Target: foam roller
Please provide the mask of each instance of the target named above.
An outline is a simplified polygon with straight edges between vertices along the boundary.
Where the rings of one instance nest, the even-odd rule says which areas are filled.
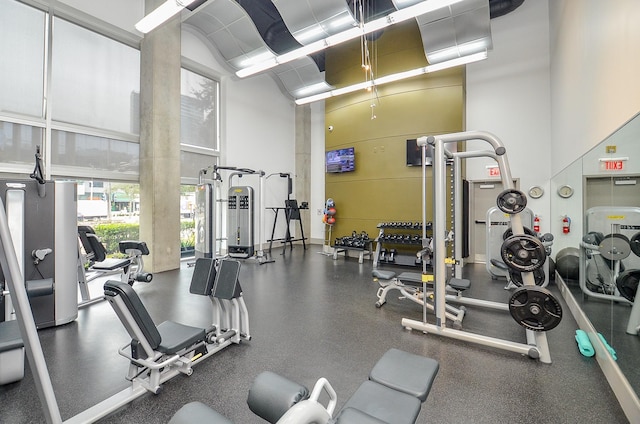
[[[575,339],[577,343],[580,353],[584,356],[588,357],[592,357],[595,355],[595,351],[592,345],[586,332],[582,330],[576,330]]]

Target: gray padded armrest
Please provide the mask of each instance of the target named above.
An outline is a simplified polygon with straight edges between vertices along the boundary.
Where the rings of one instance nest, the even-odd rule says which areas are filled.
[[[200,402],[192,402],[185,405],[179,409],[169,422],[169,424],[191,424],[195,423],[210,424],[233,424],[231,421],[214,410]]]
[[[273,372],[265,371],[258,375],[254,381],[249,391],[247,403],[252,412],[269,422],[274,424],[295,404],[309,397],[309,392],[307,388],[297,383],[291,381]]]
[[[404,392],[417,398],[424,402],[426,398],[439,369],[439,364],[435,359],[428,358],[392,348],[386,352],[376,364],[370,374],[369,379],[398,391]]]
[[[388,424],[376,418],[363,412],[353,408],[346,408],[341,411],[334,424]]]
[[[415,424],[417,418],[421,407],[421,403],[419,399],[408,394],[397,391],[378,383],[371,381],[364,381],[353,395],[346,403],[343,408],[345,411],[349,408],[353,408],[373,417],[383,422],[393,424]]]

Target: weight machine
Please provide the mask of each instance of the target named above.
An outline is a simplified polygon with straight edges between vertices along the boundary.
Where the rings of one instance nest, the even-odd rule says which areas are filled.
[[[409,330],[415,329],[430,333],[527,355],[544,363],[552,363],[545,332],[558,325],[563,314],[560,305],[551,292],[535,285],[533,271],[543,266],[546,259],[545,247],[538,238],[525,234],[520,214],[526,207],[526,195],[514,189],[505,149],[500,140],[490,133],[473,131],[418,138],[417,142],[425,156],[427,145],[434,146],[433,171],[434,188],[433,193],[434,216],[433,223],[433,261],[434,297],[436,325],[427,323],[427,306],[423,306],[422,321],[403,318],[402,325]],[[508,304],[503,304],[447,294],[447,264],[453,264],[454,278],[461,278],[462,270],[459,262],[446,257],[446,206],[445,200],[446,172],[446,159],[453,160],[455,170],[459,172],[461,159],[489,156],[497,162],[505,189],[497,199],[497,206],[509,216],[513,235],[503,242],[500,256],[508,266],[522,273],[523,285],[512,294]],[[476,306],[509,311],[514,319],[526,329],[526,343],[520,343],[467,332],[446,327],[446,301],[451,301]],[[487,141],[493,150],[454,153],[446,149],[445,144],[474,139]],[[454,207],[462,204],[462,178],[454,178]],[[426,164],[423,160],[422,214],[423,222],[426,225]],[[454,225],[454,234],[458,234],[462,224],[461,214],[455,214]],[[462,257],[462,243],[456,242],[454,248],[456,258]],[[430,279],[423,264],[423,289],[426,293],[426,283]]]
[[[196,193],[196,244],[195,249],[196,257],[215,257],[218,250],[215,242],[226,240],[228,255],[237,258],[249,258],[255,256],[260,264],[271,262],[265,255],[262,247],[265,243],[263,227],[264,217],[264,195],[265,171],[253,169],[214,165],[212,177],[214,184],[204,183],[204,178],[209,168],[201,169],[199,175],[199,182]],[[259,179],[259,183],[257,196],[259,200],[257,226],[254,230],[254,221],[255,200],[254,189],[249,186],[233,185],[233,177],[241,178],[248,175],[256,175]],[[216,238],[217,230],[221,232],[223,220],[222,207],[217,206],[223,202],[227,202],[227,217],[226,221],[227,231],[226,237]],[[228,176],[227,200],[222,199],[222,171],[232,171]],[[255,234],[257,230],[259,240],[257,253],[255,249]]]

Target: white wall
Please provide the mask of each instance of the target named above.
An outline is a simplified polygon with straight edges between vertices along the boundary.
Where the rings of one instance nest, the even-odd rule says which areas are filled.
[[[640,79],[638,75],[640,64],[640,2],[633,0],[602,1],[598,0],[554,0],[549,3],[551,42],[551,98],[552,126],[551,138],[554,148],[550,157],[553,174],[557,173],[606,137],[640,111]]]
[[[541,232],[549,232],[549,180],[551,176],[550,158],[551,154],[550,113],[548,0],[528,0],[512,13],[491,20],[493,49],[486,60],[466,66],[466,129],[487,131],[496,135],[505,145],[513,177],[519,179],[521,189],[526,192],[532,185],[542,185],[547,193],[538,200],[530,199],[529,206],[535,213],[541,215]],[[487,166],[496,162],[490,159],[472,159],[467,161],[467,179],[472,180],[489,180]],[[489,149],[488,143],[468,142],[467,150]]]

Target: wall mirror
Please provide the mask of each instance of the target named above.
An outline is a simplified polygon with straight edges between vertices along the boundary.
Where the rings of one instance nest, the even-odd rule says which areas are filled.
[[[557,269],[580,309],[584,313],[595,329],[615,351],[616,361],[610,361],[608,367],[621,371],[634,394],[636,404],[640,385],[640,296],[635,296],[640,276],[640,114],[638,114],[595,147],[551,179],[551,210],[552,230],[555,236],[554,246]],[[598,360],[606,374],[602,360]]]

